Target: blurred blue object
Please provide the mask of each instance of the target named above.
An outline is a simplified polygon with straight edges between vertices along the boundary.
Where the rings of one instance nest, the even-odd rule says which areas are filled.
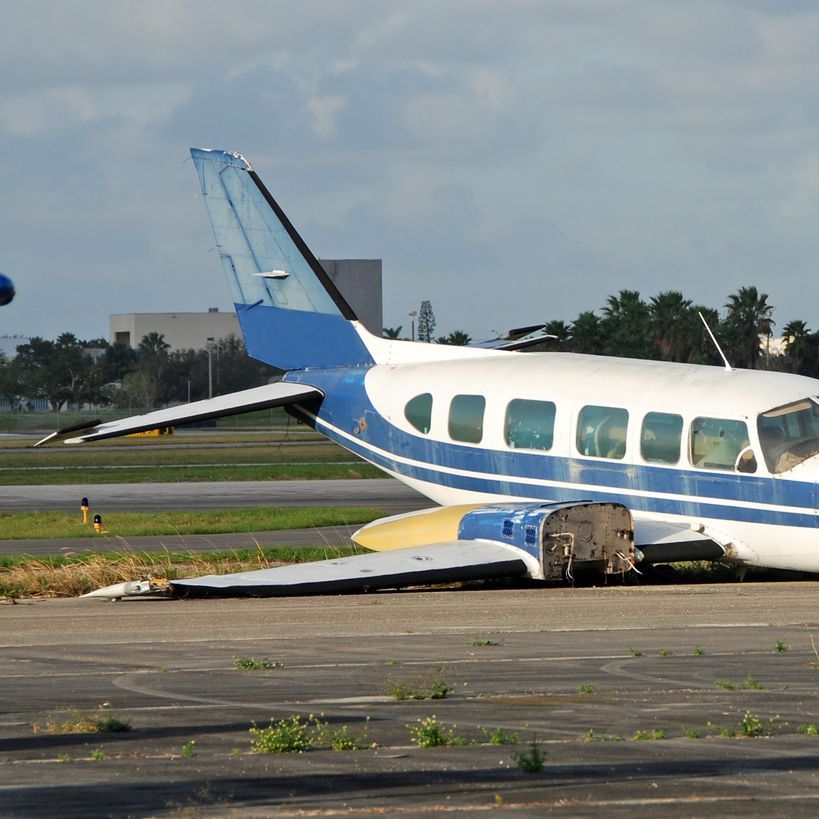
[[[11,302],[15,295],[14,284],[10,278],[0,273],[0,305],[5,305]]]

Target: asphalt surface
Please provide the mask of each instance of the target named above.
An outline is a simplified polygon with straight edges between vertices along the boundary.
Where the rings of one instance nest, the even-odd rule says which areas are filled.
[[[88,497],[93,511],[141,511],[179,509],[208,509],[265,506],[310,506],[331,505],[354,506],[377,506],[392,514],[433,505],[428,499],[393,478],[366,480],[322,480],[166,483],[140,484],[57,485],[0,486],[0,511],[61,510],[79,511],[82,497]]]
[[[565,589],[503,589],[389,593],[320,598],[194,601],[132,600],[114,604],[81,600],[30,601],[0,606],[0,815],[9,816],[248,816],[425,814],[500,811],[526,816],[631,816],[642,809],[663,816],[815,816],[819,810],[819,740],[810,727],[819,724],[819,663],[813,641],[819,640],[819,586],[816,582],[736,585]],[[251,754],[252,724],[320,713],[331,728],[366,737],[367,750],[332,751],[325,740],[304,754]],[[127,733],[61,733],[59,726],[94,713],[102,703],[132,728]],[[418,748],[410,729],[433,715],[467,744]],[[398,701],[388,696],[389,681],[429,692],[435,675],[453,688],[443,700]],[[545,758],[542,771],[525,773],[515,758],[530,755],[533,737]],[[236,658],[269,659],[276,668],[243,671],[235,668]],[[518,742],[491,745],[486,735],[495,728]]]

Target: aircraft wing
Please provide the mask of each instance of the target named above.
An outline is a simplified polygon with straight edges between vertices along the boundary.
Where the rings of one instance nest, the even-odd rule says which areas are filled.
[[[456,541],[427,546],[374,553],[226,575],[212,575],[171,582],[172,593],[182,597],[223,595],[280,596],[339,593],[461,580],[519,576],[527,574],[527,565],[518,549],[503,544],[473,541]]]
[[[663,563],[696,560],[719,560],[725,556],[725,549],[716,536],[712,537],[710,532],[701,532],[688,525],[657,521],[635,520],[635,545],[643,555],[643,560],[647,563]]]
[[[190,423],[263,409],[323,398],[323,393],[312,386],[285,382],[277,382],[272,384],[126,418],[121,420],[103,423],[97,420],[72,425],[50,434],[36,443],[35,447],[57,439],[65,438],[65,443],[74,444],[100,440],[156,429]],[[66,438],[67,433],[82,431],[80,436]]]

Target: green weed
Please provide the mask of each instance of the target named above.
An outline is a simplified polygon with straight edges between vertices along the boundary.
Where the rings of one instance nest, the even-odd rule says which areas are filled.
[[[659,656],[665,657],[673,655],[673,651],[667,648],[660,648],[658,652]]]
[[[104,750],[100,747],[91,750],[89,755],[91,759],[97,761],[103,761],[106,757]]]
[[[739,732],[746,737],[759,737],[770,733],[770,727],[765,724],[760,718],[750,712],[746,711],[739,723]]]
[[[493,729],[481,729],[487,737],[489,744],[494,745],[516,744],[520,741],[521,735],[521,731],[508,732],[503,729],[498,727]]]
[[[443,676],[443,668],[439,668],[431,675],[425,678],[400,680],[390,677],[387,681],[389,695],[393,698],[400,701],[409,700],[431,700],[444,699],[453,689]]]
[[[542,771],[545,763],[545,754],[541,750],[540,745],[537,740],[532,739],[529,752],[519,753],[517,752],[512,755],[512,758],[523,773],[535,774]]]
[[[694,652],[693,652],[695,656],[702,656],[704,653],[704,648],[700,645],[696,645],[694,648]]]
[[[101,706],[93,715],[81,712],[74,712],[72,718],[61,723],[46,723],[45,730],[50,734],[82,734],[126,732],[131,730],[130,723],[120,718],[106,707]],[[39,724],[34,724],[34,732],[39,733],[42,729]]]
[[[817,724],[811,723],[808,724],[804,723],[799,725],[797,731],[800,733],[812,736],[816,736],[819,735],[819,727]]]
[[[778,640],[774,646],[774,651],[778,653],[783,653],[789,651],[789,645],[783,640]]]
[[[301,753],[308,751],[313,747],[313,739],[311,735],[309,722],[303,721],[300,716],[295,715],[289,719],[283,719],[277,722],[271,721],[269,727],[259,728],[255,724],[249,729],[254,738],[251,742],[251,751],[258,754]]]
[[[749,674],[745,679],[742,684],[742,688],[745,690],[761,690],[763,687],[753,676]]]
[[[465,744],[465,740],[454,733],[457,726],[448,727],[437,720],[437,716],[433,715],[424,719],[418,719],[418,726],[410,726],[410,733],[412,741],[420,747],[425,748]]]
[[[584,737],[586,741],[593,742],[599,742],[622,741],[622,736],[615,734],[610,734],[597,732],[593,729],[589,729]]]
[[[723,689],[732,691],[736,689],[736,685],[730,681],[722,678],[718,678],[714,680],[715,685]]]
[[[196,744],[195,740],[190,740],[181,747],[180,754],[182,758],[191,758],[194,754]]]
[[[582,695],[590,695],[595,693],[595,687],[594,683],[590,682],[582,683],[578,688],[578,693]]]
[[[634,734],[633,739],[638,741],[649,740],[660,740],[668,738],[665,729],[658,729],[646,730],[638,729]]]
[[[234,658],[234,667],[243,670],[266,670],[283,667],[283,663],[279,661],[272,661],[268,659],[249,658]]]
[[[693,728],[685,728],[684,731],[685,736],[689,739],[698,739],[701,737],[701,733],[699,729]]]
[[[326,744],[332,749],[338,751],[347,751],[364,750],[373,746],[368,742],[366,726],[362,734],[358,736],[352,735],[347,725],[343,725],[338,728],[331,728],[326,721],[320,718],[313,718],[315,729],[315,740],[317,744]],[[367,724],[370,718],[366,717]]]
[[[639,649],[635,648],[631,648],[630,653],[635,657],[639,657],[643,656],[643,652]]]
[[[474,647],[484,647],[497,646],[501,643],[486,639],[479,639],[479,640],[472,641],[470,645]]]

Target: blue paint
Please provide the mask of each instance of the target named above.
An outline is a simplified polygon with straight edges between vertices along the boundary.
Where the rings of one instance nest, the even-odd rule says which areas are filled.
[[[221,260],[249,353],[253,357],[284,370],[320,367],[371,365],[373,361],[352,324],[345,319],[338,301],[327,289],[334,287],[320,279],[321,268],[280,209],[276,210],[250,172],[250,167],[243,158],[228,152],[191,149]],[[276,271],[274,278],[259,275]]]
[[[497,495],[517,496],[546,501],[569,501],[586,500],[618,502],[635,511],[811,528],[819,526],[814,510],[814,496],[812,483],[732,473],[704,473],[689,469],[595,461],[514,450],[495,450],[434,440],[400,430],[381,417],[369,400],[364,385],[365,369],[288,373],[285,379],[312,384],[326,393],[318,413],[322,433],[373,464],[411,478],[451,488]],[[551,487],[535,484],[534,479],[575,484],[577,487]],[[629,494],[624,490],[638,490],[654,494],[647,497]],[[356,437],[352,441],[339,435],[333,427]],[[662,498],[658,494],[682,495],[682,499]],[[418,464],[405,464],[394,456],[411,459]],[[386,454],[375,453],[364,444],[385,450]],[[790,507],[793,511],[771,509],[772,505]],[[761,504],[764,508],[747,508],[747,503]],[[725,505],[712,502],[719,500],[728,501]],[[442,467],[459,471],[453,474]]]
[[[15,295],[15,290],[14,285],[11,279],[0,272],[0,306],[8,304],[12,301]]]
[[[235,307],[245,340],[248,354],[255,358],[278,367],[292,366],[297,361],[304,367],[331,367],[360,364],[372,366],[372,358],[351,324],[343,316],[291,310],[261,304],[248,307],[237,303]]]

